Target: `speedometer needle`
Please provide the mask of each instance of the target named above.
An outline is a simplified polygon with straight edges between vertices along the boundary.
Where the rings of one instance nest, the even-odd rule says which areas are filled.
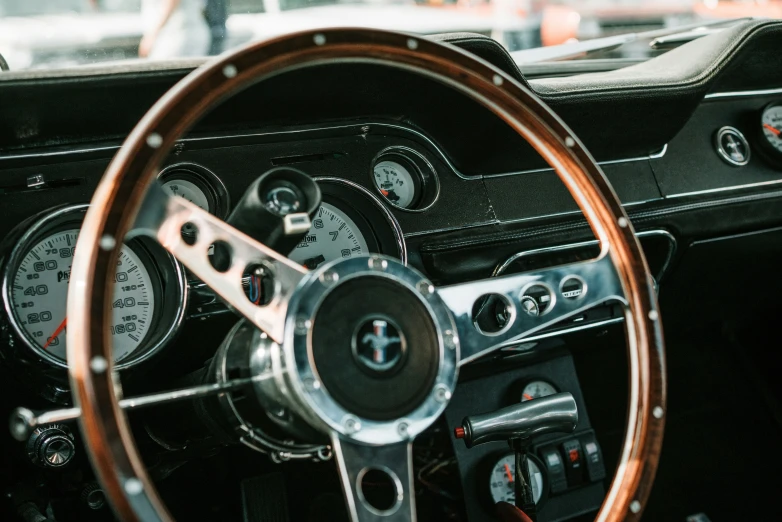
[[[67,322],[67,316],[60,324],[53,333],[48,339],[46,343],[43,345],[43,349],[46,349],[57,337],[63,330],[66,326]]]
[[[782,135],[782,132],[771,125],[764,122],[763,127],[773,133],[779,138],[781,133]]]
[[[510,483],[514,482],[514,479],[510,469],[510,467],[507,463],[504,465],[505,469],[506,475]]]

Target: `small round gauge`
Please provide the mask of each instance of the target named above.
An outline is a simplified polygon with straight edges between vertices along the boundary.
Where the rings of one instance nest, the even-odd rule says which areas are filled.
[[[371,175],[372,181],[377,191],[387,203],[399,209],[411,212],[422,212],[431,207],[439,197],[439,181],[432,163],[418,151],[407,147],[394,147],[384,148],[374,159]]]
[[[301,264],[310,269],[314,269],[324,262],[342,258],[348,258],[368,254],[369,250],[366,239],[355,222],[345,213],[332,204],[328,203],[322,203],[312,220],[312,226],[307,234],[289,256],[290,259]]]
[[[762,133],[765,139],[765,143],[776,153],[782,154],[782,104],[771,104],[764,109],[761,117]]]
[[[184,179],[169,179],[162,184],[163,188],[172,195],[178,196],[194,204],[200,208],[207,211],[211,211],[210,204],[210,199],[201,187],[191,181]]]
[[[413,175],[407,167],[403,166],[400,162],[389,159],[378,162],[374,167],[373,172],[375,185],[381,194],[390,202],[396,206],[402,208],[407,209],[412,207],[417,195],[416,184],[414,180]]]
[[[549,396],[557,393],[556,388],[551,384],[542,380],[537,380],[529,383],[523,388],[521,401],[524,402],[538,398]]]
[[[490,479],[490,491],[494,503],[501,502],[515,503],[515,454],[511,453],[501,458],[492,468]],[[533,498],[537,505],[540,501],[544,490],[544,477],[540,466],[534,457],[528,456],[527,460],[531,485],[532,486]]]
[[[212,172],[199,165],[191,164],[177,164],[166,168],[160,173],[158,178],[164,190],[172,195],[180,197],[213,214],[223,219],[228,215],[230,200],[227,190],[221,180]]]
[[[66,355],[65,331],[67,327],[66,312],[67,293],[73,254],[79,233],[77,228],[54,233],[43,238],[30,248],[21,260],[14,277],[11,295],[13,309],[22,330],[31,343],[54,358],[65,361]],[[155,308],[150,273],[134,251],[123,245],[117,264],[115,275],[116,286],[114,291],[112,336],[115,361],[119,362],[136,350],[148,334]]]

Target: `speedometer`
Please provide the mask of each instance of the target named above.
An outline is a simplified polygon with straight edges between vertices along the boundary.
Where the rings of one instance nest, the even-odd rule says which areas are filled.
[[[68,286],[72,261],[79,230],[71,229],[54,233],[43,238],[30,248],[22,259],[13,278],[11,306],[22,330],[32,344],[52,357],[64,361],[66,356],[65,331],[67,327],[66,307]],[[112,304],[113,319],[111,329],[115,362],[119,362],[138,348],[148,334],[155,308],[150,274],[135,252],[124,245],[116,265],[114,297]]]
[[[87,205],[78,205],[47,212],[31,221],[22,224],[9,234],[9,243],[16,243],[9,254],[0,254],[2,265],[2,296],[5,312],[0,321],[6,318],[11,327],[8,345],[15,353],[6,359],[28,364],[42,360],[61,368],[66,367],[67,302],[73,257],[76,251],[80,227]],[[109,333],[116,369],[123,369],[136,364],[155,353],[172,338],[184,318],[186,300],[185,271],[160,245],[146,239],[134,239],[122,245],[116,261]]]
[[[369,251],[367,241],[357,225],[346,213],[329,203],[322,203],[312,221],[312,225],[308,233],[290,254],[290,259],[301,264],[310,269],[314,269],[324,262],[342,258],[348,258],[368,254]]]

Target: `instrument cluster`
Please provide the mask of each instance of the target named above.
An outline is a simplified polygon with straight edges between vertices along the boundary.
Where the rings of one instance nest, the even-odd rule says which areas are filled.
[[[3,309],[0,331],[9,349],[0,354],[8,363],[43,368],[43,372],[66,386],[67,350],[67,296],[72,259],[77,246],[79,233],[88,205],[80,204],[51,208],[19,224],[6,238],[0,263]],[[315,177],[322,194],[322,203],[313,218],[310,230],[289,254],[289,258],[311,269],[331,260],[381,253],[407,261],[406,246],[400,225],[391,210],[420,211],[432,205],[437,198],[439,183],[433,167],[424,157],[411,149],[394,147],[383,150],[375,157],[365,184],[330,176]],[[114,362],[116,370],[131,370],[161,351],[174,339],[187,319],[204,319],[231,311],[210,290],[158,244],[146,238],[127,240],[122,247],[114,273],[113,322],[109,334],[113,340]],[[184,199],[225,220],[231,213],[231,196],[222,179],[210,169],[196,163],[177,163],[163,169],[157,179],[167,193]],[[250,273],[242,281],[249,298],[261,299],[262,282]]]

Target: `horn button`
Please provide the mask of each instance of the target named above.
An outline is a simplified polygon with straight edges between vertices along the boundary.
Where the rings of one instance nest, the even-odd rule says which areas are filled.
[[[313,363],[328,393],[347,410],[361,417],[378,421],[397,419],[412,411],[431,394],[440,366],[440,349],[437,330],[430,311],[416,294],[405,286],[385,277],[368,275],[344,281],[325,296],[314,317],[311,336],[311,351]]]

